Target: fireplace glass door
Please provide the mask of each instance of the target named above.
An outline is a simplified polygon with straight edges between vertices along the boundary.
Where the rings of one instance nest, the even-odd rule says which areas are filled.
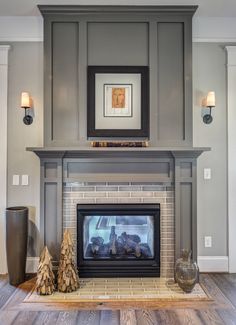
[[[160,276],[160,204],[149,204],[141,203],[139,204],[79,204],[77,207],[77,264],[80,277],[104,277],[155,276]]]
[[[121,215],[87,215],[84,217],[83,236],[83,259],[124,259],[126,260],[131,259],[154,259],[154,217],[151,215]]]

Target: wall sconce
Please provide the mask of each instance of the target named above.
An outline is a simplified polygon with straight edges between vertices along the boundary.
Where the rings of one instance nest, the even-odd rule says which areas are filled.
[[[30,101],[30,97],[28,92],[22,92],[21,95],[21,108],[24,108],[25,110],[25,115],[23,119],[24,124],[28,125],[32,124],[33,120],[33,117],[31,115],[27,114],[29,109],[31,109]]]
[[[209,109],[209,113],[205,114],[203,117],[203,121],[205,124],[209,124],[211,123],[213,119],[212,114],[212,108],[215,107],[215,92],[213,91],[209,91],[211,92],[208,92],[206,99],[206,104],[205,106]]]

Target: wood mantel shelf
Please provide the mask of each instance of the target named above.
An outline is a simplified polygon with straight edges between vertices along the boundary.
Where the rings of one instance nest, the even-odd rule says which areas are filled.
[[[201,155],[205,151],[209,151],[212,149],[208,147],[145,147],[147,148],[139,147],[120,148],[116,147],[112,148],[111,147],[107,148],[78,147],[77,147],[29,147],[25,150],[34,152],[38,157],[43,158],[96,158],[111,158],[113,157],[142,158],[175,157],[196,158]]]

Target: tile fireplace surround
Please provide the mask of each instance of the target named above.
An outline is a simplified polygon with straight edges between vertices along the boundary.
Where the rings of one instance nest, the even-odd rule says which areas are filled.
[[[131,204],[138,203],[160,203],[161,209],[160,225],[161,239],[161,276],[166,277],[173,277],[174,246],[174,186],[167,186],[160,183],[122,182],[73,182],[64,183],[63,190],[63,229],[69,229],[73,236],[76,252],[76,245],[77,235],[76,231],[77,221],[77,214],[76,204],[122,204],[127,203]]]
[[[155,148],[89,148],[27,148],[39,156],[41,164],[41,199],[40,228],[41,244],[48,246],[54,261],[57,265],[59,255],[62,231],[68,228],[73,235],[74,242],[76,239],[76,204],[125,203],[160,203],[161,209],[161,277],[172,277],[175,259],[179,257],[181,248],[190,248],[193,252],[193,259],[197,258],[197,239],[196,201],[197,197],[196,185],[196,169],[197,157],[209,148],[177,148],[173,149]]]

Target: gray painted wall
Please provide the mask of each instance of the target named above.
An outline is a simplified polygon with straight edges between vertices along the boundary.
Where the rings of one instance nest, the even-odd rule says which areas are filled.
[[[29,256],[38,256],[37,240],[39,225],[39,191],[40,167],[39,160],[32,152],[26,152],[25,148],[29,146],[42,146],[43,140],[43,43],[18,43],[11,44],[11,49],[9,53],[9,84],[8,107],[8,201],[8,206],[25,205],[30,208],[29,238],[30,242],[28,253]],[[24,110],[20,108],[20,96],[22,91],[29,91],[33,99],[34,107],[34,120],[32,125],[28,126],[23,123]],[[25,174],[29,174],[29,186],[12,186],[12,174],[20,175]]]
[[[227,212],[226,203],[227,197],[226,184],[226,72],[225,61],[226,55],[221,45],[213,44],[206,44],[194,43],[193,49],[194,103],[193,107],[194,121],[194,146],[212,146],[212,152],[204,153],[198,160],[198,255],[227,255]],[[8,205],[26,205],[32,207],[30,217],[39,230],[39,160],[34,153],[24,151],[26,147],[34,147],[42,145],[43,125],[43,43],[13,43],[9,59],[9,97],[8,120]],[[217,105],[214,112],[214,120],[212,124],[207,126],[202,121],[199,102],[206,92],[211,89],[216,91]],[[20,108],[20,92],[27,89],[33,95],[35,110],[35,118],[32,126],[25,126],[22,121],[24,112]],[[12,174],[29,174],[30,180],[30,186],[12,186]],[[203,239],[204,235],[213,235],[213,247],[209,249],[203,247]],[[203,167],[212,167],[212,180],[208,181],[203,180]],[[33,242],[33,249],[29,250],[29,255],[37,255],[37,250]]]
[[[194,101],[193,105],[194,127],[193,137],[195,146],[208,146],[212,148],[212,152],[207,152],[200,156],[198,160],[198,255],[215,256],[220,256],[227,255],[227,129],[226,120],[227,116],[226,105],[226,53],[222,45],[217,44],[195,43],[193,47],[193,95]],[[209,125],[203,124],[201,114],[201,100],[210,89],[216,91],[216,107],[213,112],[213,122]],[[203,180],[203,168],[211,168],[212,172],[212,180]],[[204,236],[212,236],[212,248],[204,248]]]

